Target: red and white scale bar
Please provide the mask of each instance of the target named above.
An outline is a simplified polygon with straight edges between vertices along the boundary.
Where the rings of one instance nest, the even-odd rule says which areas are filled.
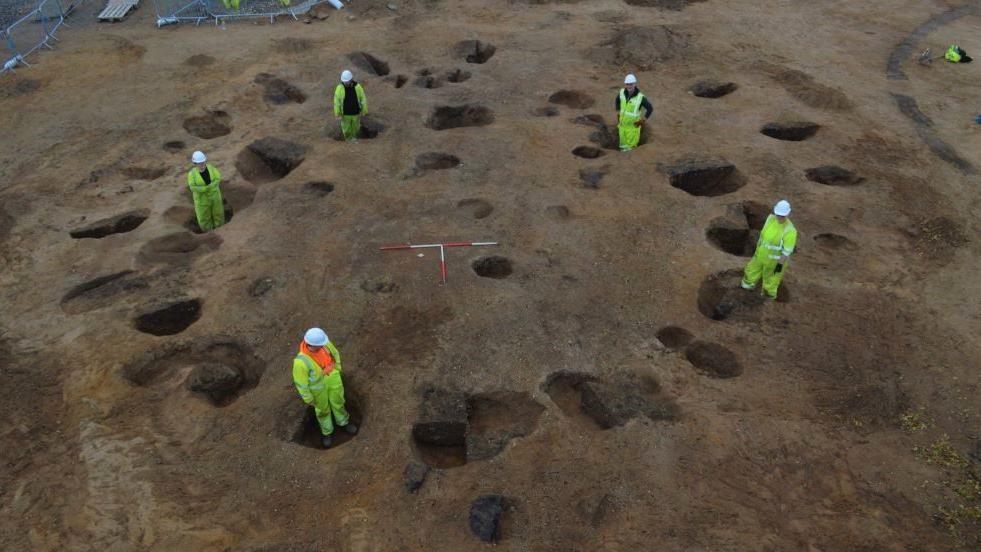
[[[447,272],[445,260],[445,248],[452,247],[465,247],[488,246],[498,245],[498,242],[446,242],[448,243],[425,244],[405,244],[382,246],[378,249],[383,251],[400,250],[431,248],[439,248],[440,252],[440,260],[441,284],[445,284],[447,280]]]

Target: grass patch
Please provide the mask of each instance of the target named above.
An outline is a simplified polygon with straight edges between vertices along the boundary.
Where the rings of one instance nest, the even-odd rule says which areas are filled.
[[[939,440],[926,447],[914,446],[913,450],[915,454],[929,464],[951,469],[962,470],[968,467],[969,463],[968,459],[959,454],[952,446],[947,435],[943,435]]]
[[[981,545],[981,482],[972,467],[969,459],[957,452],[951,444],[946,434],[927,446],[913,446],[913,453],[926,463],[937,467],[943,473],[943,479],[938,483],[945,495],[937,505],[933,518],[936,523],[944,528],[959,547],[970,547]],[[903,415],[900,420],[904,427],[916,428],[925,423],[920,417]],[[907,429],[907,431],[916,431],[920,429]]]
[[[910,411],[900,416],[900,426],[906,431],[910,433],[921,431],[928,428],[929,424],[924,410],[921,407],[921,409]]]

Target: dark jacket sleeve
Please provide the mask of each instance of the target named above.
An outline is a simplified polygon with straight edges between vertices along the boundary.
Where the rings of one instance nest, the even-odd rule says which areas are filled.
[[[618,93],[617,96],[615,98],[615,108],[618,113],[620,110],[620,96]]]
[[[653,110],[652,105],[645,95],[642,102],[642,106],[646,111],[646,117],[649,118],[651,117]]]

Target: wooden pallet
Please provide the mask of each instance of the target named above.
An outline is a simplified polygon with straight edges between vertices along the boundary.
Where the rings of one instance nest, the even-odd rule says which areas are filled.
[[[135,8],[140,0],[108,0],[107,4],[103,11],[98,16],[99,21],[120,21],[127,15],[129,11]]]

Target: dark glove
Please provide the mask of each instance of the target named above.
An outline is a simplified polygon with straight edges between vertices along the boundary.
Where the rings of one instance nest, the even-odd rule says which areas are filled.
[[[646,120],[642,119],[635,122],[635,126],[639,126],[638,127],[643,125],[645,121]]]
[[[777,264],[775,269],[774,271],[775,273],[779,273],[781,272],[783,268],[783,264]]]

